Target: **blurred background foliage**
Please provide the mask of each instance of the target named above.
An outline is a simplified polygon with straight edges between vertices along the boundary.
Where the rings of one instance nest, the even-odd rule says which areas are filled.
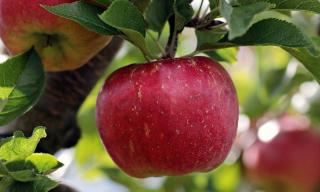
[[[226,49],[208,53],[208,55],[219,60],[230,73],[234,81],[238,94],[241,107],[241,115],[239,123],[239,138],[247,132],[258,119],[270,119],[285,113],[303,114],[310,118],[315,127],[320,127],[320,94],[319,87],[310,74],[294,58],[278,47],[243,47],[238,49]],[[106,152],[99,138],[95,121],[95,104],[97,95],[105,79],[115,70],[126,65],[134,63],[143,63],[144,59],[140,52],[129,43],[125,43],[115,60],[105,73],[105,75],[88,97],[78,114],[78,121],[83,131],[83,135],[75,150],[75,156],[74,160],[81,178],[89,182],[98,178],[102,180],[109,180],[124,187],[112,191],[154,192],[215,192],[254,191],[245,179],[241,164],[241,142],[237,141],[225,163],[217,169],[208,173],[198,173],[180,177],[168,177],[145,179],[135,179],[128,176],[116,167]],[[265,13],[283,19],[289,19],[288,14],[292,14],[293,21],[305,31],[312,35],[316,35],[318,22],[318,16],[308,13],[297,12],[289,13],[272,12]],[[196,38],[193,30],[185,30],[179,44],[178,55],[182,56],[193,51],[196,46]],[[160,51],[151,39],[158,38],[152,32],[148,32],[148,46],[154,52]],[[159,41],[164,45],[168,34],[167,26]],[[79,191],[83,190],[80,186],[75,186]],[[96,191],[93,184],[92,191]]]

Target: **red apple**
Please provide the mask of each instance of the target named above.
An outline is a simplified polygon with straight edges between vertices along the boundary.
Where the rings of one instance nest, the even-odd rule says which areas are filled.
[[[45,10],[41,5],[54,5],[73,2],[76,0],[0,0],[0,36],[9,52],[13,55],[24,52],[34,46],[41,58],[47,71],[59,71],[76,69],[84,64],[102,49],[111,39],[111,37],[102,36],[87,30],[74,22],[52,14]]]
[[[280,132],[271,140],[267,142],[263,142],[259,140],[244,152],[243,159],[244,164],[248,176],[251,181],[261,187],[265,188],[269,192],[315,192],[316,187],[318,187],[320,183],[320,165],[319,161],[320,157],[320,136],[314,133],[310,128],[302,127],[302,125],[308,125],[304,122],[297,122],[298,119],[294,120],[294,118],[286,116],[278,120],[280,127]]]
[[[135,177],[142,178],[152,176],[173,175],[181,175],[193,172],[205,172],[213,169],[223,162],[227,155],[235,138],[239,113],[236,92],[228,73],[217,63],[205,57],[186,58],[162,60],[144,64],[131,65],[114,72],[106,81],[99,95],[97,103],[97,122],[102,140],[114,161],[128,174]]]

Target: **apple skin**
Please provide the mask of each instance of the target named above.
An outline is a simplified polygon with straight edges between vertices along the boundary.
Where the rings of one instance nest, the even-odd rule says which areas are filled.
[[[97,123],[102,140],[108,152],[117,165],[129,175],[140,178],[166,175],[171,176],[182,175],[194,172],[206,172],[212,170],[223,162],[230,150],[236,134],[239,110],[236,92],[228,73],[217,63],[205,57],[188,58],[161,60],[146,64],[131,65],[114,72],[106,81],[98,97],[97,104]]]
[[[244,152],[243,157],[243,162],[248,178],[255,184],[266,189],[269,192],[314,192],[320,183],[320,165],[319,161],[320,157],[320,136],[315,133],[308,127],[301,127],[308,124],[304,122],[296,122],[299,120],[294,117],[285,116],[278,121],[280,128],[280,132],[269,142],[256,141],[251,147]]]
[[[45,10],[41,5],[55,5],[63,3],[71,3],[76,0],[9,0],[0,0],[0,36],[9,52],[14,55],[24,52],[34,46],[42,59],[43,64],[46,71],[59,71],[72,70],[82,66],[110,42],[111,37],[99,35],[86,29],[78,24],[74,22],[52,14]]]

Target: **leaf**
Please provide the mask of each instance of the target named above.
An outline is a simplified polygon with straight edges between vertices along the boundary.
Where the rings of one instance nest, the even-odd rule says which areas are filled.
[[[49,154],[37,153],[35,153],[26,158],[25,160],[28,166],[29,165],[30,165],[34,167],[36,172],[40,174],[48,174],[58,169],[64,165],[58,161],[55,157]]]
[[[221,48],[242,46],[261,45],[271,45],[280,46],[299,60],[311,72],[318,82],[320,82],[320,66],[319,64],[320,58],[319,54],[320,40],[319,38],[314,39],[314,43],[300,31],[297,27],[290,23],[283,21],[275,19],[265,19],[253,25],[244,36],[235,39],[230,41],[225,37],[217,43],[212,43],[202,44],[199,50],[206,51],[212,50],[216,48]],[[315,44],[318,45],[316,48]]]
[[[127,29],[134,31],[138,33],[142,36],[144,37],[146,32],[146,25],[143,16],[140,12],[130,1],[126,0],[115,0],[106,11],[101,14],[100,17],[105,23],[109,24],[109,25],[121,30],[129,30]]]
[[[34,155],[33,153],[40,139],[46,137],[46,133],[44,128],[39,127],[34,130],[33,135],[29,138],[24,137],[23,132],[15,132],[13,137],[4,139],[0,141],[0,192],[14,191],[21,192],[19,191],[27,192],[25,191],[36,192],[46,192],[56,187],[58,183],[46,177],[45,174],[49,174],[62,166],[62,164],[55,159],[55,157],[49,154],[35,153]]]
[[[311,54],[310,53],[307,48],[284,48],[284,49],[300,61],[308,70],[314,76],[316,80],[320,83],[320,65],[319,60],[320,62],[320,56],[315,56]],[[313,39],[315,44],[319,46],[317,47],[320,47],[320,37],[316,37],[314,38]]]
[[[131,0],[132,3],[142,12],[144,12],[148,5],[149,5],[150,1],[151,0]]]
[[[150,29],[159,33],[159,35],[162,31],[164,27],[166,22],[170,16],[171,15],[173,14],[173,6],[174,0],[153,0],[149,6],[146,12],[146,19]]]
[[[175,26],[174,26],[177,31],[182,30],[187,22],[192,18],[193,14],[193,9],[190,4],[188,0],[165,0],[167,1],[159,0],[153,0],[150,5],[147,11],[147,21],[150,26],[151,29],[157,32],[161,33],[166,22],[169,18],[171,15],[175,14]]]
[[[246,5],[251,3],[262,2],[267,2],[275,5],[274,9],[283,10],[299,10],[310,11],[318,13],[320,12],[320,4],[319,0],[237,0],[238,4],[242,5]]]
[[[175,27],[178,31],[182,30],[187,22],[192,18],[193,14],[193,9],[189,2],[189,0],[174,0],[174,4],[175,22]]]
[[[10,177],[16,181],[23,182],[28,182],[33,181],[35,180],[37,175],[36,174],[33,170],[23,170],[19,171],[9,172]]]
[[[317,12],[315,13],[320,13],[320,4],[319,0],[259,0],[261,1],[265,1],[276,5],[275,9],[279,9],[296,10],[303,10]]]
[[[226,34],[227,33],[222,31],[216,30],[202,29],[198,29],[196,30],[197,44],[197,50],[202,50],[204,46],[205,47],[209,46],[212,44],[214,44],[223,38]]]
[[[4,161],[8,161],[23,160],[27,157],[33,154],[40,140],[41,139],[46,137],[47,136],[44,127],[38,127],[33,131],[33,135],[29,138],[24,137],[21,133],[22,132],[16,132],[14,136],[10,138],[4,139],[6,140],[1,141],[0,150],[0,160]]]
[[[111,4],[113,0],[87,0],[95,3],[98,5],[105,6],[107,6]]]
[[[237,46],[264,45],[272,45],[284,47],[298,48],[298,47],[302,48],[306,48],[313,54],[318,54],[314,46],[310,39],[305,35],[294,25],[285,21],[280,20],[276,19],[266,19],[256,23],[248,30],[246,34],[241,37],[235,39],[230,41],[225,37],[220,41],[222,47],[224,46],[228,47]]]
[[[23,54],[14,57],[8,60],[4,63],[0,65],[0,125],[4,125],[8,123],[24,113],[30,109],[37,101],[41,95],[44,87],[45,81],[45,74],[41,60],[36,52],[32,48],[31,50]]]
[[[5,165],[5,162],[4,161],[0,161],[0,179],[3,175],[4,176],[8,175],[8,171]],[[1,189],[0,191],[1,192]]]
[[[99,19],[98,15],[102,13],[104,10],[96,6],[88,4],[82,1],[78,1],[71,3],[67,3],[54,6],[43,6],[45,9],[52,13],[57,15],[74,21],[80,24],[90,30],[99,34],[106,35],[117,35],[121,34],[118,30],[105,23]]]
[[[6,166],[4,167],[4,171],[5,175],[10,176],[15,180],[18,181],[25,182],[29,181],[33,181],[37,175],[41,174],[45,175],[50,173],[56,170],[62,166],[64,165],[58,161],[57,161],[55,157],[49,154],[43,154],[37,153],[31,155],[24,160],[12,161],[2,165]]]
[[[237,60],[236,56],[237,56],[238,49],[236,48],[227,48],[225,49],[219,49],[215,51],[205,52],[205,54],[209,56],[211,58],[215,60],[223,62],[227,62],[231,64],[236,62]]]
[[[209,0],[210,9],[213,10],[217,8],[218,6],[219,8],[219,0]]]
[[[4,178],[0,178],[0,192],[6,192],[9,190],[7,190],[10,185],[14,182],[11,178],[5,177]]]
[[[142,52],[147,56],[151,58],[152,57],[148,50],[146,46],[145,38],[146,30],[146,24],[143,16],[137,7],[134,6],[130,1],[126,0],[115,0],[110,6],[107,10],[100,15],[101,20],[113,27],[121,31],[126,39],[138,47],[139,47]]]
[[[34,181],[30,182],[15,182],[9,187],[9,191],[12,192],[48,192],[58,186],[58,183],[44,176],[37,176]]]
[[[231,40],[237,37],[241,36],[246,33],[246,32],[253,23],[252,22],[255,15],[271,8],[273,5],[269,3],[263,2],[258,2],[246,5],[235,7],[233,7],[225,1],[223,0],[220,7],[221,12],[222,16],[226,19],[229,25],[230,30],[229,35],[229,39]]]

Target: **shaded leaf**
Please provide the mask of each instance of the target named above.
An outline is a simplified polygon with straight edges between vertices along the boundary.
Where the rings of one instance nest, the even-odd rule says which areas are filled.
[[[141,12],[144,12],[148,5],[149,5],[150,1],[151,0],[131,0],[135,5]]]
[[[165,25],[165,24],[169,17],[173,12],[173,6],[174,0],[165,0],[167,1],[161,0],[153,0],[147,10],[146,14],[146,18],[148,25],[149,23],[149,28],[159,33],[161,33]]]
[[[320,65],[319,60],[320,62],[320,56],[315,56],[310,53],[308,49],[304,48],[284,48],[284,49],[300,61],[311,73],[320,84]],[[314,37],[316,38],[313,38],[314,43],[320,47],[320,38],[318,37]]]
[[[8,60],[4,63],[0,65],[0,125],[6,124],[13,120],[27,111],[35,104],[41,95],[44,87],[45,81],[45,75],[41,61],[37,53],[33,49],[25,53],[14,57]]]
[[[102,20],[109,25],[121,31],[126,39],[135,45],[140,48],[144,55],[148,56],[152,58],[146,46],[145,38],[146,30],[146,24],[143,16],[137,7],[134,6],[130,1],[126,0],[115,0],[110,6],[107,10],[100,15],[101,20]]]
[[[117,35],[121,34],[118,30],[105,23],[99,19],[98,15],[102,13],[104,10],[96,6],[85,3],[82,1],[78,1],[71,3],[67,3],[54,6],[42,6],[46,9],[52,13],[74,21],[80,24],[90,30],[97,33],[104,35]]]
[[[44,176],[37,176],[34,181],[30,182],[15,182],[10,186],[9,191],[12,192],[47,192],[53,189],[58,186],[58,183]]]
[[[210,8],[212,10],[218,7],[219,5],[219,0],[209,0]]]
[[[33,170],[23,170],[19,171],[9,172],[9,174],[13,180],[21,182],[28,182],[33,181],[35,180],[37,175],[36,174]]]
[[[174,0],[174,7],[176,31],[177,29],[178,31],[182,30],[186,23],[192,18],[193,14],[193,9],[189,2],[189,0]]]
[[[317,0],[261,0],[259,1],[264,1],[272,3],[276,5],[275,9],[280,9],[297,10],[302,10],[311,11],[315,12],[320,13],[320,2]]]
[[[14,182],[11,178],[5,177],[4,178],[0,178],[0,192],[7,192],[8,187]]]
[[[230,30],[229,33],[229,39],[233,39],[237,37],[241,36],[246,33],[249,28],[253,23],[252,22],[255,15],[271,8],[273,5],[269,3],[263,2],[258,2],[246,5],[235,7],[232,6],[225,1],[221,1],[221,5],[220,8],[222,16],[226,19],[229,25]]]
[[[280,20],[276,19],[266,19],[254,24],[251,28],[250,28],[246,34],[241,37],[237,38],[233,40],[229,41],[226,37],[219,42],[222,43],[229,43],[237,45],[245,46],[254,45],[272,45],[284,47],[303,47],[308,49],[311,53],[318,54],[311,40],[300,30],[294,25],[285,21]]]
[[[218,42],[220,40],[225,36],[227,32],[218,31],[214,30],[204,29],[198,29],[196,30],[197,44],[197,50],[201,50],[206,48],[204,47],[209,47],[209,46],[214,44]]]

